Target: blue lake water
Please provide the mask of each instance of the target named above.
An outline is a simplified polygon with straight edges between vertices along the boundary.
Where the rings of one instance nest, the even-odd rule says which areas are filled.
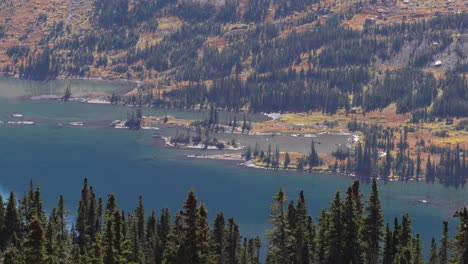
[[[75,213],[84,176],[89,178],[90,183],[101,197],[106,197],[109,192],[116,193],[120,206],[125,210],[134,209],[139,194],[143,195],[147,210],[168,207],[173,214],[179,210],[189,189],[194,189],[200,201],[206,202],[211,220],[218,211],[223,211],[227,217],[235,217],[244,235],[264,237],[265,230],[268,226],[269,206],[272,198],[280,187],[284,187],[289,197],[295,201],[300,190],[304,189],[310,212],[317,217],[322,207],[327,207],[336,190],[344,191],[353,179],[327,174],[313,174],[289,172],[275,172],[239,167],[235,162],[186,159],[185,155],[201,152],[163,148],[159,141],[151,137],[152,131],[132,131],[116,129],[105,126],[112,120],[125,118],[128,108],[115,106],[43,101],[19,100],[19,96],[45,94],[52,84],[55,90],[48,90],[60,95],[65,82],[42,84],[13,80],[0,79],[0,121],[33,120],[35,125],[16,125],[0,124],[0,192],[4,194],[11,190],[21,194],[27,190],[30,177],[42,188],[46,208],[50,208],[57,202],[59,194],[64,194],[69,210]],[[451,216],[457,208],[468,205],[468,191],[464,189],[445,188],[438,184],[412,183],[390,183],[379,187],[387,221],[393,223],[393,217],[406,211],[410,213],[415,231],[422,234],[425,249],[428,249],[432,235],[439,236],[443,220],[451,220],[452,228],[455,223]],[[102,89],[108,92],[114,89],[126,89],[125,85],[119,84],[92,82],[74,82],[84,90]],[[203,113],[162,110],[146,110],[152,115],[172,115],[188,118],[203,118]],[[80,120],[86,124],[82,127],[65,126],[60,128],[57,123],[66,123]],[[25,116],[19,118],[13,117],[12,113],[20,113]],[[363,192],[367,195],[369,186],[363,185]],[[419,201],[427,200],[428,204]]]

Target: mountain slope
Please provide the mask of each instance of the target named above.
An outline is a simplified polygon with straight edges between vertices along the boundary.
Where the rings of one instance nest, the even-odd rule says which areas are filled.
[[[247,108],[254,111],[303,111],[318,110],[332,114],[340,108],[360,107],[365,111],[384,108],[393,103],[397,103],[397,112],[419,114],[424,109],[434,109],[434,115],[464,116],[468,95],[463,78],[468,68],[468,25],[467,4],[462,1],[452,0],[442,3],[435,1],[347,1],[265,0],[189,1],[121,0],[13,1],[9,0],[2,3],[0,13],[5,19],[1,24],[0,66],[4,74],[31,79],[46,79],[68,77],[124,78],[144,81],[148,88],[145,104],[193,107],[214,103],[224,108],[235,110]],[[453,104],[454,98],[460,101]]]

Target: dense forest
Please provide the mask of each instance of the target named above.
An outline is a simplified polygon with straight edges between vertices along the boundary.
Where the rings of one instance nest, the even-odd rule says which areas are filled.
[[[284,190],[280,189],[273,198],[270,215],[271,227],[267,232],[268,241],[242,236],[238,225],[233,218],[226,219],[222,212],[216,215],[213,225],[207,223],[207,207],[198,201],[193,191],[189,192],[181,210],[173,216],[166,207],[160,215],[145,209],[142,196],[138,199],[136,209],[126,212],[120,209],[115,194],[109,194],[106,201],[98,197],[85,178],[77,213],[66,210],[64,197],[60,196],[57,206],[47,214],[44,209],[40,189],[30,184],[30,189],[19,201],[13,192],[6,201],[0,200],[0,246],[3,264],[36,263],[101,263],[105,264],[122,263],[204,263],[254,264],[262,261],[260,251],[267,250],[265,263],[406,263],[423,264],[468,263],[468,212],[465,207],[453,215],[459,220],[457,235],[449,237],[447,222],[441,223],[441,239],[432,239],[429,256],[424,256],[420,236],[412,232],[410,216],[406,213],[401,218],[395,217],[394,222],[385,224],[376,182],[372,181],[371,193],[364,202],[358,181],[354,182],[342,196],[338,190],[328,209],[323,209],[318,217],[308,214],[304,193],[300,192],[297,202],[289,201]]]
[[[468,103],[466,50],[465,46],[468,14],[463,12],[454,14],[437,14],[430,18],[407,21],[404,16],[400,22],[364,25],[362,29],[352,28],[346,24],[365,7],[380,4],[375,1],[351,4],[347,13],[330,13],[331,6],[323,5],[323,1],[255,0],[243,8],[238,0],[229,0],[222,3],[163,0],[110,1],[106,0],[95,0],[92,6],[90,23],[92,28],[78,35],[62,21],[51,25],[46,36],[40,40],[40,48],[20,44],[8,47],[6,53],[11,62],[3,71],[26,79],[47,80],[61,76],[89,77],[103,71],[124,78],[147,81],[158,89],[157,96],[148,97],[144,103],[153,106],[168,106],[178,108],[203,108],[210,104],[229,111],[249,110],[255,112],[292,112],[315,111],[332,114],[341,109],[349,110],[353,107],[360,107],[363,112],[383,109],[395,102],[398,113],[412,113],[416,122],[438,117],[466,117]],[[181,25],[166,31],[167,25],[158,24],[170,17],[177,20]],[[433,63],[442,56],[452,58],[439,69]],[[145,35],[158,36],[158,40],[142,39]],[[444,74],[434,74],[440,70]]]

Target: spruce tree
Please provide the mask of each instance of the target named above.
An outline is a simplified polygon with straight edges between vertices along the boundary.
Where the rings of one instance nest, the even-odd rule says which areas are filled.
[[[446,264],[448,263],[449,253],[449,243],[448,226],[448,222],[444,220],[443,224],[442,237],[440,241],[439,261],[440,263],[441,264]]]
[[[312,168],[313,167],[317,166],[320,164],[320,160],[318,156],[317,152],[315,148],[315,144],[313,140],[312,139],[311,145],[311,149],[308,156],[309,172],[311,172]]]
[[[403,248],[410,247],[412,238],[412,232],[411,221],[408,213],[406,212],[405,212],[402,218],[401,228],[400,233],[400,247]]]
[[[379,262],[380,248],[380,242],[382,241],[383,233],[383,215],[380,201],[377,186],[376,180],[373,178],[372,183],[371,193],[367,202],[366,212],[366,216],[364,221],[365,231],[365,256],[366,262],[372,264],[376,264]]]
[[[5,205],[3,201],[3,198],[0,194],[0,252],[4,252],[2,251],[4,250],[6,245],[5,244],[5,207],[4,207]]]
[[[356,208],[353,190],[351,186],[347,190],[346,197],[344,207],[344,219],[345,223],[344,238],[344,251],[343,256],[347,263],[363,263],[363,250],[362,246],[363,244],[360,233],[361,233],[361,221],[360,217],[358,213],[358,209]]]
[[[145,249],[144,251],[146,263],[161,263],[162,259],[162,249],[160,254],[160,242],[157,233],[157,221],[154,210],[152,211],[146,222],[146,226]]]
[[[58,228],[57,229],[58,221],[57,216],[56,209],[53,209],[49,218],[45,232],[45,238],[46,258],[46,262],[49,263],[58,263],[59,259],[59,249],[58,240],[59,235],[57,234]]]
[[[24,258],[23,254],[20,252],[16,246],[11,245],[6,248],[3,254],[3,264],[26,264]]]
[[[76,221],[76,230],[78,234],[78,242],[82,255],[85,251],[85,249],[88,245],[89,238],[87,233],[88,229],[89,200],[90,196],[88,186],[88,181],[86,177],[83,183],[83,187],[81,193],[81,198],[79,202],[78,213]]]
[[[200,263],[200,250],[198,241],[199,229],[199,216],[200,218],[197,203],[197,199],[193,191],[190,191],[185,202],[184,207],[182,212],[182,216],[184,221],[184,225],[185,235],[181,245],[180,246],[180,250],[182,255],[182,259],[188,263]]]
[[[217,260],[216,263],[220,264],[226,262],[226,257],[225,253],[226,247],[226,234],[225,221],[223,213],[222,212],[218,214],[217,214],[214,225],[213,235],[214,237],[215,248],[215,252]]]
[[[59,200],[59,202],[57,208],[57,212],[59,232],[59,241],[64,241],[66,238],[67,231],[66,228],[67,222],[66,224],[67,213],[64,203],[64,199],[63,195],[60,195]]]
[[[318,233],[318,243],[316,258],[315,258],[317,263],[325,263],[328,253],[330,246],[329,232],[328,231],[330,227],[330,216],[326,209],[322,209],[321,214],[319,218],[318,227],[319,228]]]
[[[229,218],[231,219],[228,219],[227,231],[227,240],[226,253],[227,259],[226,263],[232,264],[236,264],[239,262],[240,258],[240,253],[241,247],[240,242],[241,238],[239,230],[239,227],[235,222],[233,218]]]
[[[98,233],[95,238],[95,241],[91,244],[90,251],[88,255],[88,262],[91,264],[104,264],[104,260],[103,241],[102,234]]]
[[[129,259],[130,263],[144,263],[145,261],[144,248],[144,241],[141,241],[138,234],[139,233],[138,220],[135,216],[129,216],[128,219],[127,224],[128,228],[129,228],[127,237],[129,240]]]
[[[389,227],[389,224],[387,223],[384,241],[384,247],[382,260],[382,264],[392,264],[393,262],[394,257],[393,250],[393,237],[392,232]]]
[[[157,263],[160,264],[163,257],[163,252],[166,247],[169,234],[171,230],[171,218],[170,213],[168,208],[165,208],[161,210],[160,220],[159,218],[159,220],[156,227],[157,233],[157,235],[155,239],[158,241],[157,253],[156,255],[157,259]]]
[[[16,204],[16,200],[15,196],[13,192],[11,192],[8,200],[6,209],[5,214],[5,229],[4,240],[3,240],[6,244],[11,243],[14,238],[19,238],[19,240],[22,236],[20,229],[21,231],[21,225],[19,217],[19,215]]]
[[[251,264],[251,250],[250,252],[248,243],[247,238],[244,238],[243,243],[243,245],[241,251],[241,255],[240,264]]]
[[[185,263],[183,259],[181,259],[181,254],[182,254],[180,245],[181,245],[183,238],[185,234],[184,232],[183,219],[181,215],[183,213],[181,212],[176,215],[174,224],[170,230],[167,240],[166,246],[164,249],[162,264],[181,264]]]
[[[36,187],[36,189],[34,193],[33,200],[31,206],[32,214],[33,218],[35,215],[44,226],[45,226],[46,221],[46,217],[45,213],[43,209],[43,203],[41,195],[40,188],[38,187]]]
[[[428,264],[439,264],[439,260],[437,248],[436,241],[434,237],[433,237],[431,241],[430,251],[429,255],[429,259]]]
[[[423,255],[423,249],[421,243],[419,234],[416,234],[416,236],[412,241],[413,252],[412,253],[412,263],[415,264],[424,264]]]
[[[458,232],[454,239],[454,245],[453,252],[451,260],[452,263],[468,264],[468,211],[466,207],[455,213],[454,217],[458,218],[459,222],[457,228]]]
[[[391,251],[393,259],[394,258],[396,258],[400,248],[400,232],[401,228],[399,224],[398,219],[396,216],[394,219],[394,224],[392,240],[392,251]]]
[[[28,227],[29,233],[26,235],[24,243],[24,255],[26,263],[31,263],[40,264],[45,263],[46,258],[45,243],[43,225],[40,220],[36,215],[30,223]]]
[[[293,257],[293,263],[311,263],[313,259],[312,245],[312,241],[314,238],[313,230],[314,228],[309,221],[305,199],[303,190],[301,191],[298,198],[297,205],[295,209],[294,220],[294,225],[295,226],[291,225],[292,234],[293,238],[293,243],[292,247],[294,256]]]
[[[425,175],[426,181],[426,182],[430,183],[428,182],[434,183],[434,173],[433,168],[431,162],[431,158],[429,154],[427,159]]]
[[[328,230],[329,236],[329,247],[327,251],[327,255],[326,260],[329,263],[342,263],[344,260],[344,234],[345,228],[344,224],[345,222],[343,208],[343,204],[340,197],[340,193],[341,192],[337,191],[334,199],[331,203],[330,208],[330,225]]]
[[[143,199],[141,195],[140,194],[138,205],[135,211],[135,216],[137,224],[137,233],[140,243],[144,243],[145,233],[145,211],[143,203]]]
[[[288,152],[286,152],[285,155],[284,159],[283,168],[284,169],[286,170],[291,162],[291,160]]]
[[[207,222],[208,213],[203,203],[198,210],[199,214],[198,223],[199,228],[197,236],[197,241],[198,245],[197,246],[199,250],[198,254],[200,263],[207,264],[213,264],[217,263],[217,260],[215,252],[215,246],[214,239],[211,232],[210,228]]]
[[[287,197],[285,193],[282,187],[274,198],[271,207],[270,220],[273,226],[272,229],[267,231],[267,236],[269,240],[268,248],[267,257],[266,263],[286,263],[289,261],[291,254],[291,246],[293,242],[293,237],[291,236],[291,232],[287,218],[287,215],[284,208]]]
[[[119,212],[117,206],[114,194],[111,193],[108,198],[106,209],[105,224],[103,238],[104,250],[104,263],[109,264],[118,263],[119,261],[118,238],[116,224],[117,226],[116,220],[120,218]]]

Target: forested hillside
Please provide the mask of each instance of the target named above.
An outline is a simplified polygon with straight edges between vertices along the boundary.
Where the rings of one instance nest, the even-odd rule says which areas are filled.
[[[467,73],[468,69],[468,23],[467,4],[460,0],[446,2],[413,0],[393,1],[265,0],[188,1],[181,0],[85,0],[51,1],[33,0],[23,1],[5,0],[0,5],[0,15],[4,18],[0,23],[0,67],[4,74],[23,78],[40,80],[67,77],[121,78],[144,81],[148,89],[141,91],[151,95],[142,104],[186,108],[205,107],[211,103],[221,108],[235,111],[245,109],[257,112],[286,111],[292,112],[319,111],[332,114],[341,109],[349,110],[355,107],[365,112],[385,108],[395,102],[397,113],[412,113],[417,120],[421,118],[421,110],[433,117],[464,117],[468,111]]]
[[[139,263],[221,264],[290,263],[369,263],[376,264],[407,263],[422,264],[426,258],[429,264],[468,263],[468,213],[466,207],[453,215],[460,221],[455,236],[450,235],[447,221],[440,224],[441,232],[440,239],[432,238],[429,256],[424,256],[420,235],[413,233],[410,216],[406,213],[400,218],[396,216],[393,223],[384,223],[376,181],[372,181],[372,191],[364,201],[359,182],[354,182],[342,196],[338,191],[328,209],[324,208],[319,216],[312,216],[308,213],[304,193],[300,192],[297,202],[289,201],[284,190],[280,189],[273,198],[270,217],[271,227],[267,232],[267,241],[242,236],[238,225],[233,218],[226,219],[222,212],[216,215],[213,226],[207,223],[208,212],[204,204],[199,202],[193,192],[189,192],[181,210],[173,215],[166,209],[162,209],[160,215],[145,209],[143,198],[139,197],[135,210],[126,212],[119,208],[116,196],[110,193],[105,201],[97,196],[85,178],[77,213],[66,210],[64,197],[60,196],[57,206],[47,214],[44,209],[40,189],[31,183],[30,189],[19,201],[13,192],[5,203],[0,196],[0,261],[5,264],[86,263],[116,264]],[[266,252],[266,261],[262,260],[260,251]],[[74,222],[68,217],[73,216]]]

